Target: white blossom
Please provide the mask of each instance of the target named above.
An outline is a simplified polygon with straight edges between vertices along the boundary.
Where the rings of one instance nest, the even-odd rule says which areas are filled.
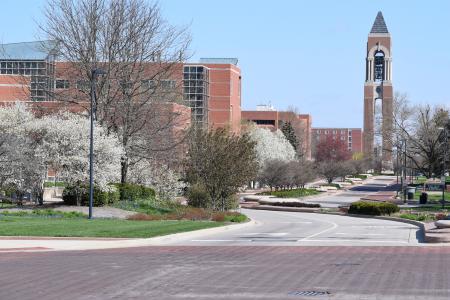
[[[20,147],[2,147],[6,150],[3,159],[5,163],[0,170],[1,174],[8,174],[7,178],[3,180],[3,184],[13,183],[17,188],[19,182],[31,186],[33,182],[42,186],[48,169],[53,169],[66,181],[72,184],[87,183],[89,176],[89,146],[90,122],[87,117],[67,112],[36,118],[24,104],[16,104],[15,106],[0,108],[0,133],[11,138],[8,144],[15,143]],[[99,125],[94,126],[94,177],[95,183],[100,189],[105,190],[109,183],[118,181],[120,177],[120,161],[123,151],[119,141],[116,136],[109,134]],[[23,178],[28,169],[30,169],[29,180]]]
[[[268,161],[275,160],[286,161],[290,161],[294,160],[296,154],[294,149],[281,131],[277,129],[276,131],[272,132],[271,130],[255,126],[251,126],[248,133],[251,139],[256,143],[257,159],[260,167],[263,168]]]
[[[169,166],[153,161],[143,160],[131,166],[129,176],[130,182],[145,185],[153,188],[161,200],[173,200],[176,196],[180,195],[182,191],[187,185],[181,180],[181,175],[168,167]]]

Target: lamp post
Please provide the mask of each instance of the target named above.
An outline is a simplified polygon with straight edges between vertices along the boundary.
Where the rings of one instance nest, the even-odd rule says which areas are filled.
[[[106,74],[104,70],[98,69],[91,69],[91,85],[90,94],[91,98],[90,109],[90,143],[89,166],[89,219],[92,219],[93,202],[94,186],[94,172],[93,168],[94,158],[93,159],[94,145],[94,103],[96,99],[96,80],[98,75]]]
[[[447,154],[448,142],[447,127],[445,126],[443,127],[439,127],[438,129],[442,130],[442,132],[444,135],[444,154],[442,162],[443,166],[442,173],[442,179],[441,177],[442,185],[442,209],[446,208],[445,207],[445,197],[446,177],[446,166]]]

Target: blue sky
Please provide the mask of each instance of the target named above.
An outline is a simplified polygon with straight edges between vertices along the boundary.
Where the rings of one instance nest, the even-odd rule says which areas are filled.
[[[393,84],[396,91],[408,93],[412,103],[450,104],[450,95],[447,91],[450,84],[450,1],[444,0],[422,1],[408,0],[340,0],[290,0],[267,1],[245,0],[212,1],[208,0],[161,0],[160,4],[166,19],[174,25],[190,25],[193,41],[191,46],[193,62],[201,57],[237,57],[242,71],[243,81],[243,109],[254,109],[257,104],[270,103],[280,110],[294,105],[303,113],[311,113],[314,127],[362,127],[363,93],[366,40],[377,12],[382,11],[393,40]],[[36,22],[42,19],[41,9],[46,0],[2,0],[2,17],[0,21],[0,42],[13,42],[34,40],[39,36]]]

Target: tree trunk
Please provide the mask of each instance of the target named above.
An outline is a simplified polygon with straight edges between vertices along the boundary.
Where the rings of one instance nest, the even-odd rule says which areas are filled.
[[[121,183],[124,184],[127,182],[127,178],[129,165],[128,159],[127,157],[123,157],[121,161]]]

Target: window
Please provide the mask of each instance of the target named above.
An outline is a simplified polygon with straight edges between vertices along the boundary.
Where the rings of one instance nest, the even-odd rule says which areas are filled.
[[[317,130],[317,134],[321,134],[321,130]]]
[[[384,57],[384,53],[381,51],[377,51],[375,54],[374,63],[375,67],[374,68],[374,78],[376,82],[380,82],[384,80],[384,76],[385,70],[384,71],[385,66]]]
[[[259,125],[271,125],[275,126],[275,120],[254,120],[255,123]]]
[[[156,85],[156,82],[153,80],[142,80],[141,83],[142,88],[145,90],[151,90],[155,89]]]
[[[337,134],[337,130],[333,130],[333,133],[334,135]]]
[[[345,136],[341,136],[340,139],[344,141],[346,138]]]
[[[176,81],[174,80],[161,80],[161,85],[162,89],[168,90],[171,89],[175,89],[176,85]]]
[[[329,131],[327,130],[324,131],[325,134],[329,134]]]
[[[64,79],[56,79],[55,82],[55,88],[58,89],[68,89],[69,87],[69,81]]]

